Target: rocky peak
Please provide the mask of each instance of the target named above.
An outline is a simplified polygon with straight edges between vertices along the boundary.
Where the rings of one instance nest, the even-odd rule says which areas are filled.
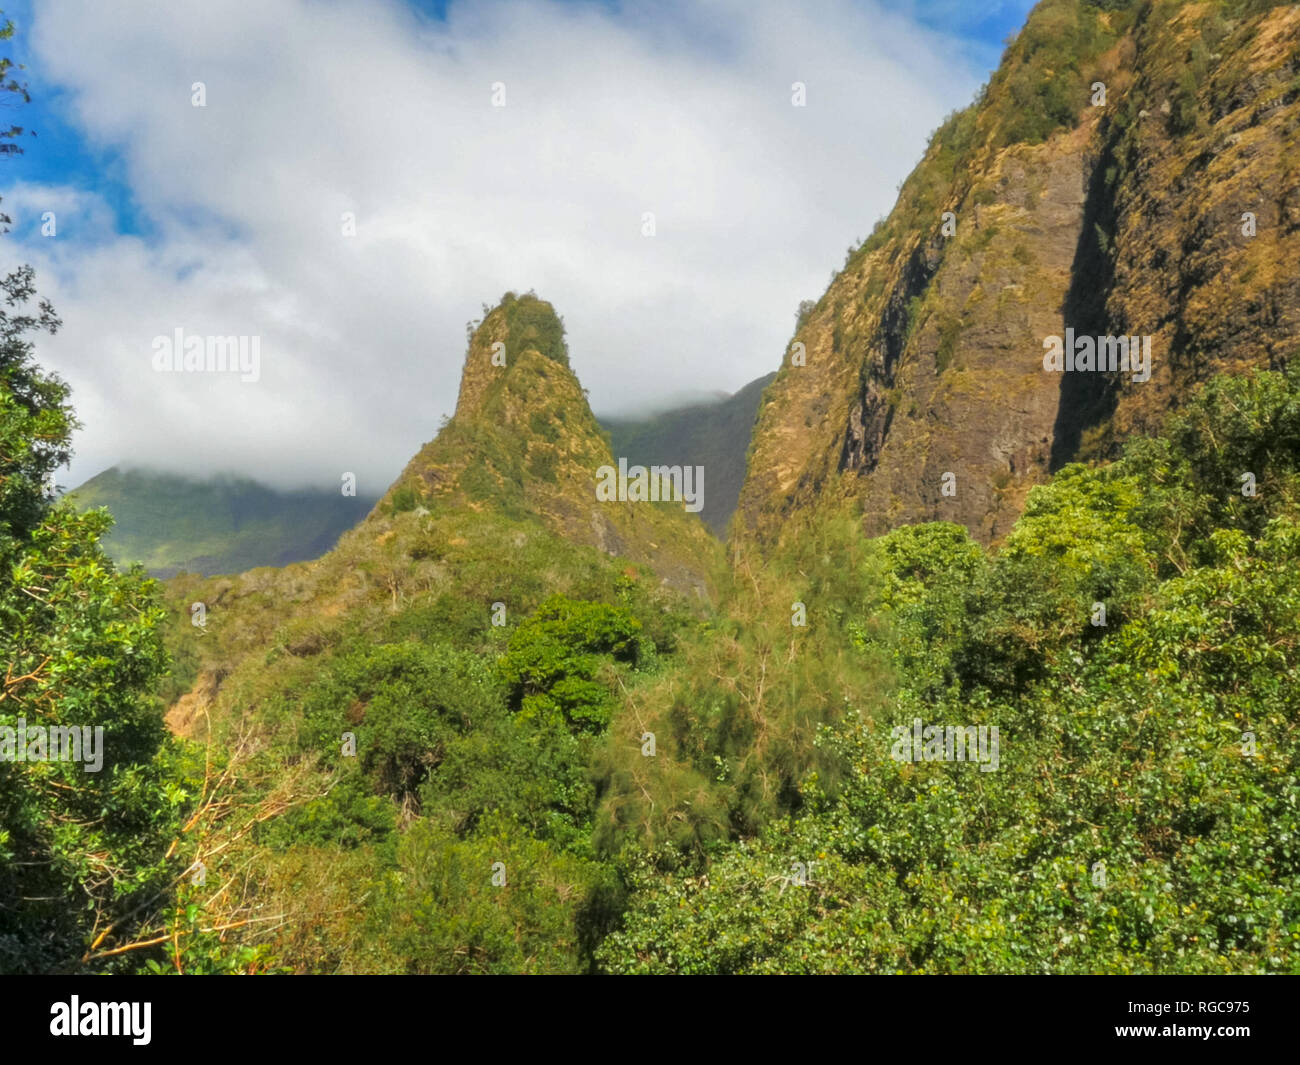
[[[504,371],[515,365],[526,351],[532,351],[568,370],[569,362],[563,323],[550,304],[531,293],[520,296],[508,292],[496,307],[488,311],[471,336],[463,370],[455,417],[472,417],[480,410],[489,391],[504,379]]]

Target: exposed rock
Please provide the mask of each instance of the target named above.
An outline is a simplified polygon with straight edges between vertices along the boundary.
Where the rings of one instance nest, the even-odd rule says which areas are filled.
[[[1030,488],[1067,460],[1111,456],[1129,435],[1150,431],[1195,383],[1215,372],[1281,365],[1300,344],[1300,90],[1300,7],[1278,7],[1237,21],[1222,32],[1222,61],[1189,84],[1187,63],[1214,12],[1205,5],[1185,4],[1173,18],[1144,5],[1124,17],[1079,13],[1116,29],[1098,54],[1082,57],[1070,92],[1079,102],[1077,118],[1044,139],[998,140],[1020,113],[1007,88],[1027,65],[1036,19],[1060,19],[1066,3],[1039,5],[979,104],[946,123],[909,179],[889,220],[847,264],[792,338],[807,349],[806,366],[785,364],[763,397],[736,527],[738,537],[772,543],[795,514],[849,500],[860,506],[866,533],[925,520],[957,520],[986,543],[1008,532]],[[1049,373],[1043,369],[1044,338],[1076,334],[1151,336],[1152,378],[1138,383],[1131,374]],[[1097,77],[1108,85],[1106,106],[1088,107],[1087,87]],[[1138,102],[1155,99],[1168,120],[1144,124]],[[1243,235],[1244,212],[1255,215],[1256,236]],[[956,233],[944,235],[943,212],[955,217]],[[943,494],[944,474],[954,474],[956,494]]]

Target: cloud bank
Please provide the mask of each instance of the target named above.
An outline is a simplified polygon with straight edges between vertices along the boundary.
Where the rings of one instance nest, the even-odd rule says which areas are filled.
[[[850,243],[868,233],[945,113],[969,100],[984,73],[963,42],[869,3],[796,5],[739,2],[607,6],[549,2],[452,2],[443,21],[426,18],[395,0],[240,0],[219,4],[103,4],[87,0],[42,0],[30,26],[33,94],[57,87],[66,116],[92,147],[114,157],[145,234],[122,233],[101,189],[24,183],[19,159],[3,198],[16,232],[0,243],[4,269],[27,260],[66,324],[57,337],[38,341],[39,359],[69,380],[83,429],[66,483],[75,484],[117,461],[188,473],[228,472],[278,485],[337,484],[342,471],[356,472],[365,491],[379,493],[454,407],[469,321],[508,290],[535,290],[565,318],[573,366],[599,414],[623,412],[680,394],[735,389],[779,365],[799,300],[819,296]],[[152,343],[180,327],[186,335],[259,336],[262,367],[256,384],[235,374],[154,372]],[[36,220],[53,210],[58,234],[43,238]],[[806,85],[806,107],[792,106],[793,83]],[[203,82],[206,107],[192,106],[194,82]],[[643,236],[645,213],[654,213],[655,236]]]

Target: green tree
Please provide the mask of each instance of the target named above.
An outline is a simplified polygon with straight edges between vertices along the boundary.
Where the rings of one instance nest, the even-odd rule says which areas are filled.
[[[642,624],[626,609],[599,603],[573,601],[561,596],[552,596],[511,635],[508,650],[500,662],[501,673],[509,688],[512,706],[524,715],[545,721],[566,723],[576,731],[602,732],[608,725],[615,704],[608,685],[596,679],[605,658],[635,666],[643,654]]]
[[[22,266],[0,281],[0,578],[0,933],[0,972],[43,972],[76,969],[94,940],[113,945],[155,914],[148,904],[167,892],[166,841],[176,829],[185,791],[174,783],[159,706],[149,693],[166,667],[153,584],[140,573],[118,574],[99,544],[111,521],[105,511],[82,514],[54,500],[50,477],[68,460],[75,421],[65,383],[35,364],[33,334],[53,333],[60,323],[49,303],[36,297],[32,267]],[[51,753],[44,730],[55,726],[102,731],[102,767],[89,772],[84,761],[38,759]],[[0,91],[27,93],[7,76],[9,60],[0,60]],[[45,738],[29,742],[18,761],[20,728]],[[8,22],[0,37],[12,36]]]

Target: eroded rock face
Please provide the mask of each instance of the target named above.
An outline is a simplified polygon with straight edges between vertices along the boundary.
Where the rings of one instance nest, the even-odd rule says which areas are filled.
[[[1280,365],[1300,344],[1300,172],[1299,8],[1281,8],[1226,23],[1206,5],[1188,4],[1172,20],[1140,11],[1079,69],[1079,118],[1040,142],[999,144],[999,132],[1015,113],[1004,88],[1027,61],[1013,46],[980,105],[945,125],[904,187],[890,220],[847,264],[793,338],[804,347],[806,366],[787,359],[762,403],[735,532],[740,538],[774,543],[793,516],[849,500],[860,506],[868,535],[917,521],[954,520],[986,544],[1007,533],[1032,487],[1065,461],[1112,455],[1130,435],[1148,431],[1200,380],[1216,372]],[[1130,374],[1044,372],[1044,338],[1077,334],[1151,336],[1151,380],[1137,383]],[[1087,89],[1097,78],[1107,85],[1105,106],[1090,106]],[[1040,6],[1030,18],[1060,17],[1060,3]],[[1217,37],[1218,59],[1210,59],[1199,41]],[[1245,213],[1254,214],[1255,236],[1242,234]],[[962,148],[952,146],[964,123],[971,132]]]
[[[1152,334],[1157,355],[1152,380],[1143,386],[1120,379],[1106,442],[1153,430],[1163,414],[1198,382],[1218,372],[1237,372],[1253,366],[1280,367],[1300,348],[1300,85],[1300,7],[1286,4],[1240,24],[1219,48],[1220,59],[1209,64],[1198,91],[1197,124],[1190,128],[1151,117],[1131,126],[1116,139],[1122,174],[1117,182],[1114,278],[1106,293],[1106,317],[1121,327]],[[1149,100],[1175,81],[1181,60],[1201,39],[1201,22],[1191,5],[1160,34],[1153,29],[1146,37],[1134,90]]]
[[[895,525],[941,517],[963,523],[983,541],[998,537],[1012,526],[1027,488],[1046,469],[1060,391],[1059,378],[1043,373],[1041,337],[1064,331],[1061,309],[1070,283],[1070,250],[1078,243],[1084,198],[1086,130],[1031,151],[1010,152],[995,161],[985,181],[1002,195],[965,213],[965,228],[924,291],[907,354],[884,385],[895,392],[897,412],[887,423],[877,414],[875,463],[843,467],[864,507],[867,532],[877,534]],[[872,403],[888,412],[888,394],[869,373],[859,407]]]

